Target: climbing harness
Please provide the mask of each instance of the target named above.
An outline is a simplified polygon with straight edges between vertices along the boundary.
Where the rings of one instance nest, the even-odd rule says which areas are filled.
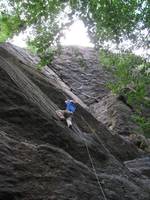
[[[102,186],[99,179],[98,175],[94,166],[94,163],[91,155],[86,141],[84,137],[81,137],[80,133],[79,135],[78,132],[80,132],[79,128],[76,126],[75,129],[76,129],[75,133],[77,130],[77,135],[78,134],[81,139],[82,141],[83,139],[88,155],[89,159],[91,163],[92,168],[96,178],[99,188],[102,194],[104,200],[108,200],[107,199]],[[100,196],[99,199],[101,200]]]

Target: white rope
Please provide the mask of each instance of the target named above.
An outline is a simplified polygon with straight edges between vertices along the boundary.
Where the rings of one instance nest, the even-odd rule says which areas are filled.
[[[50,105],[51,110],[51,111],[55,112],[57,109],[55,104],[51,102],[48,102],[46,96],[44,96],[42,92],[36,86],[15,66],[15,67],[11,65],[7,60],[2,57],[0,55],[0,57],[2,60],[2,62],[0,66],[10,75],[11,79],[13,79],[18,86],[20,86],[26,94],[32,101],[32,102],[36,103],[41,104],[42,110],[43,111],[45,112],[45,109],[43,108],[48,107],[44,105],[49,105],[45,103],[51,103]],[[88,155],[92,167],[97,181],[100,189],[102,193],[104,200],[108,200],[107,199],[104,192],[94,165],[89,149],[85,139],[80,136],[80,134],[79,133],[80,138],[84,140],[84,142]],[[24,79],[24,81],[20,82],[17,80],[21,77],[23,81],[23,77]],[[28,94],[29,93],[31,92],[32,96],[32,98],[31,99],[31,95]],[[39,96],[39,93],[41,93],[41,96]],[[30,87],[31,89],[28,88]],[[36,91],[36,96],[35,94]],[[37,102],[40,101],[42,102]],[[32,92],[30,91],[32,90]],[[17,70],[14,70],[15,69]],[[20,77],[19,76],[20,74]]]
[[[94,172],[95,174],[95,176],[97,180],[98,184],[103,196],[104,200],[107,200],[106,196],[103,189],[99,179],[98,175],[94,166],[94,165],[90,152],[87,144],[85,140],[84,138],[84,140],[85,144],[89,158]]]
[[[103,196],[103,199],[106,200],[107,200],[106,196],[103,189],[99,179],[98,175],[94,166],[93,160],[91,155],[86,141],[84,137],[81,137],[80,133],[78,134],[82,141],[82,139],[83,139],[88,155],[89,159],[91,163],[92,168],[95,175],[96,179],[98,183],[99,188]],[[101,200],[100,196],[99,199]]]
[[[26,98],[39,107],[40,109],[47,117],[48,119],[50,116],[54,116],[57,117],[56,112],[58,109],[57,105],[52,102],[43,92],[37,85],[26,76],[18,66],[12,63],[9,63],[6,59],[1,56],[0,57],[1,61],[0,64],[0,68],[2,68],[10,77],[14,82],[22,91],[22,95],[26,96],[24,97]]]

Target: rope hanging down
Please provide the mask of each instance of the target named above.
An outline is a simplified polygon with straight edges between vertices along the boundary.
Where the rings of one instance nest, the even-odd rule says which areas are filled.
[[[2,62],[0,66],[1,68],[5,70],[14,82],[24,91],[26,97],[27,96],[33,102],[38,105],[45,114],[49,115],[49,113],[47,111],[49,110],[54,113],[55,113],[55,110],[57,110],[57,106],[46,97],[43,93],[35,84],[30,81],[28,77],[24,75],[22,71],[17,68],[17,66],[11,64],[2,57],[0,56]],[[99,186],[101,193],[102,191],[103,199],[106,200],[107,200],[106,196],[104,192],[94,165],[88,146],[85,139],[81,137],[80,133],[79,135],[82,141],[82,139],[83,139],[88,155],[89,159],[91,163],[92,168]],[[76,126],[77,131],[81,132],[80,131],[77,127]],[[23,81],[20,81],[20,77],[21,79]],[[40,93],[40,97],[39,95]],[[37,97],[39,98],[36,98]],[[99,198],[100,200],[100,197]]]
[[[59,109],[58,108],[56,104],[51,101],[35,83],[21,70],[19,66],[13,63],[11,63],[7,60],[1,56],[0,55],[0,60],[1,60],[0,64],[0,68],[1,68],[8,74],[15,84],[19,87],[22,92],[22,95],[40,108],[41,111],[45,114],[47,118],[50,118],[50,116],[57,116],[55,111]],[[29,69],[26,70],[30,73]]]
[[[80,137],[82,136],[79,134],[78,134],[81,139],[82,141],[83,139],[88,155],[89,159],[91,163],[92,168],[96,178],[99,188],[103,196],[103,199],[106,200],[107,200],[106,196],[103,189],[99,179],[98,175],[94,166],[93,160],[91,155],[86,141],[84,137]],[[76,125],[76,128],[79,133],[80,131]],[[100,196],[99,199],[101,200]]]

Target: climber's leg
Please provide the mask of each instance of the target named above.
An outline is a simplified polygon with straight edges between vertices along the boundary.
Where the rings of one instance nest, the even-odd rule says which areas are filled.
[[[72,126],[72,116],[71,116],[67,118],[66,119],[67,125],[70,129]]]
[[[72,125],[72,117],[73,113],[66,110],[64,112],[64,116],[66,120],[68,128],[69,127],[73,126]]]
[[[67,126],[70,127],[72,126],[72,117],[73,113],[66,110],[57,110],[56,112],[60,119],[62,120],[66,120]]]

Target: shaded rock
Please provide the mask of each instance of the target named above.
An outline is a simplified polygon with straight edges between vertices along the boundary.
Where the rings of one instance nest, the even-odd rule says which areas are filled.
[[[90,107],[91,112],[95,115],[97,119],[106,125],[108,129],[112,131],[112,133],[124,135],[129,135],[132,133],[142,133],[142,131],[138,125],[136,125],[132,118],[133,111],[130,105],[126,102],[119,98],[110,94],[110,90],[108,89],[107,84],[111,81],[115,81],[112,75],[112,73],[107,71],[100,63],[99,57],[97,52],[92,48],[76,47],[63,47],[57,56],[56,54],[52,63],[49,67],[56,72],[59,77],[64,81],[81,100]]]
[[[133,143],[139,148],[147,152],[150,152],[150,144],[149,139],[147,139],[144,135],[136,134],[131,134],[129,138],[129,140]]]
[[[1,159],[0,164],[0,198],[3,200],[7,199],[18,200],[49,200],[70,200],[78,199],[87,200],[105,199],[97,181],[97,176],[100,182],[107,199],[113,200],[149,200],[150,190],[148,184],[145,190],[145,181],[135,178],[134,174],[123,164],[123,160],[133,159],[140,155],[135,146],[127,143],[118,136],[112,136],[105,126],[95,119],[88,111],[80,99],[80,101],[73,120],[73,130],[69,129],[66,124],[59,120],[56,114],[57,109],[63,108],[63,104],[69,93],[60,88],[56,84],[53,80],[44,74],[37,71],[34,65],[25,63],[20,55],[18,60],[15,54],[15,47],[10,45],[11,52],[9,53],[9,44],[0,46],[0,155]],[[96,170],[96,177],[94,169]]]
[[[139,175],[142,175],[144,177],[150,178],[150,156],[146,156],[148,157],[138,158],[140,159],[135,159],[130,161],[126,161],[125,164],[131,172],[135,173]]]
[[[95,104],[91,106],[91,110],[93,110],[97,119],[106,125],[113,134],[117,134],[116,133],[121,135],[128,136],[131,134],[135,134],[138,133],[138,134],[142,133],[142,131],[135,123],[132,118],[133,112],[131,108],[124,102],[117,97],[119,96],[114,95],[110,93],[110,94],[103,98],[100,102]]]
[[[145,191],[149,191],[150,179],[150,156],[146,156],[148,157],[138,158],[140,159],[135,159],[130,161],[126,161],[125,164],[125,165],[134,176],[136,178],[134,178],[138,183],[139,179],[145,186],[144,185]]]
[[[54,59],[51,66],[52,68],[58,75],[72,90],[78,97],[82,99],[85,104],[90,105],[98,101],[107,94],[108,94],[109,91],[106,86],[107,81],[112,79],[112,75],[101,66],[99,64],[98,55],[96,51],[92,48],[76,47],[67,46],[69,47],[62,47],[61,52],[60,51],[58,55],[55,55]]]

